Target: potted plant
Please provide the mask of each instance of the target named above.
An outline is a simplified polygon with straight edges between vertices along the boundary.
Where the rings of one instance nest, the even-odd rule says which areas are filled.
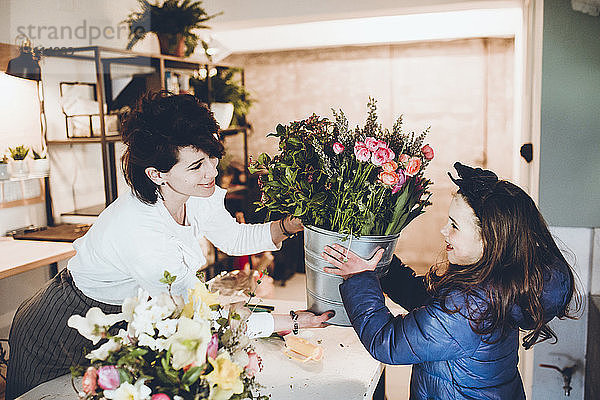
[[[343,112],[334,112],[335,122],[315,115],[307,119],[277,126],[276,132],[269,135],[279,138],[279,154],[273,157],[263,152],[250,166],[250,172],[264,172],[259,179],[262,195],[258,209],[267,209],[267,216],[272,212],[295,215],[305,224],[304,239],[308,306],[312,310],[320,313],[334,308],[336,315],[329,322],[340,325],[350,325],[337,288],[343,279],[336,275],[325,273],[322,268],[330,265],[320,256],[325,245],[340,243],[362,257],[371,258],[380,246],[385,250],[376,272],[383,274],[390,263],[400,231],[430,205],[428,188],[432,182],[422,175],[433,156],[432,148],[424,142],[429,129],[418,135],[402,132],[402,117],[398,119],[390,132],[377,123],[376,102],[370,98],[368,116],[365,126],[351,129]]]
[[[29,148],[22,145],[20,145],[14,148],[9,148],[10,155],[13,161],[11,167],[12,172],[10,173],[14,177],[24,177],[28,176],[29,172],[28,166],[25,159],[29,152]]]
[[[43,151],[39,153],[32,149],[33,157],[31,172],[34,176],[44,177],[49,175],[50,167],[49,160],[47,157],[47,152]]]
[[[202,1],[188,0],[167,0],[152,2],[145,0],[137,0],[142,10],[130,13],[124,21],[129,27],[130,31],[127,49],[130,49],[149,32],[155,33],[158,37],[162,54],[174,55],[180,57],[191,55],[199,42],[199,38],[192,30],[197,29],[209,29],[205,22],[223,13],[208,15],[202,6]]]
[[[10,175],[8,171],[8,159],[6,155],[3,155],[0,159],[0,180],[6,180],[10,178]]]
[[[195,96],[204,102],[211,104],[211,109],[220,125],[221,129],[226,129],[232,121],[235,126],[242,126],[246,124],[245,117],[254,101],[249,93],[236,77],[241,70],[238,68],[228,67],[230,68],[214,68],[212,72],[208,72],[203,76],[190,78],[190,86],[193,87]],[[209,78],[211,89],[209,97],[208,82]],[[231,106],[225,106],[219,104],[231,104]],[[223,117],[219,117],[222,113],[226,115]]]

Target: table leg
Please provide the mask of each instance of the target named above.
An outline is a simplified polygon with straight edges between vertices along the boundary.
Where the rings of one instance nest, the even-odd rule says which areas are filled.
[[[385,367],[384,365],[380,378],[373,395],[373,400],[386,400],[385,391]]]
[[[51,263],[49,266],[49,278],[51,279],[55,277],[53,276],[56,276],[58,272],[58,263]]]

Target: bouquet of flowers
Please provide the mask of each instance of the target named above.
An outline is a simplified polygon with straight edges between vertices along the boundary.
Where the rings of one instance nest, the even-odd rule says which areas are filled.
[[[69,318],[68,325],[75,328],[95,345],[102,339],[107,339],[101,346],[86,355],[90,364],[72,367],[72,377],[83,376],[79,396],[83,399],[116,399],[187,400],[268,399],[268,397],[253,394],[260,386],[255,379],[255,374],[260,368],[261,361],[243,330],[244,319],[236,311],[224,309],[219,303],[217,294],[209,291],[205,283],[200,282],[189,292],[187,302],[180,296],[171,295],[171,286],[176,277],[166,272],[161,282],[168,285],[169,291],[151,299],[144,291],[140,290],[137,297],[128,299],[123,304],[122,313],[105,315],[99,308],[91,308],[84,317],[75,314]],[[114,336],[109,329],[120,322],[124,325]]]
[[[376,100],[370,99],[368,105],[368,116],[365,126],[351,129],[342,110],[333,111],[334,121],[314,115],[305,120],[293,122],[286,126],[278,125],[275,133],[268,135],[278,137],[280,153],[272,158],[264,152],[254,161],[250,162],[250,172],[263,172],[259,179],[262,195],[257,211],[263,208],[267,210],[267,219],[271,212],[290,214],[301,219],[305,225],[311,225],[344,234],[360,235],[392,235],[398,233],[428,207],[431,194],[428,189],[431,182],[422,175],[434,154],[433,149],[424,142],[429,129],[418,135],[402,132],[402,117],[398,118],[391,132],[377,123]]]

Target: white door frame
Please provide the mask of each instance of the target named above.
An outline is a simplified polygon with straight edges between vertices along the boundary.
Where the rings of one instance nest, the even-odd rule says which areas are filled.
[[[520,129],[515,129],[517,144],[533,143],[533,158],[530,164],[518,155],[519,149],[517,148],[515,163],[513,169],[515,175],[514,179],[537,203],[539,194],[540,147],[541,139],[541,95],[542,73],[543,23],[543,0],[523,0],[522,8],[523,12],[523,22],[521,34],[515,41],[516,70],[515,111],[515,122],[517,127],[520,123]],[[534,365],[534,350],[525,351],[520,345],[519,350],[519,366],[527,398],[531,398],[532,394]]]

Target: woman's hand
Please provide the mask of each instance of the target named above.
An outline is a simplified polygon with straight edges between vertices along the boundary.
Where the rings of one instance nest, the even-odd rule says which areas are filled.
[[[288,216],[280,220],[273,221],[270,228],[272,240],[275,245],[277,245],[286,239],[290,237],[296,233],[304,229],[304,227],[300,219],[292,216]]]
[[[304,227],[300,219],[293,216],[287,216],[283,221],[285,227],[288,232],[294,234],[303,230],[305,228]]]
[[[323,252],[322,257],[336,268],[329,267],[325,267],[323,271],[341,276],[345,279],[360,272],[375,270],[377,264],[380,260],[385,250],[380,247],[370,260],[363,259],[339,244],[333,244],[335,245],[325,247]]]

